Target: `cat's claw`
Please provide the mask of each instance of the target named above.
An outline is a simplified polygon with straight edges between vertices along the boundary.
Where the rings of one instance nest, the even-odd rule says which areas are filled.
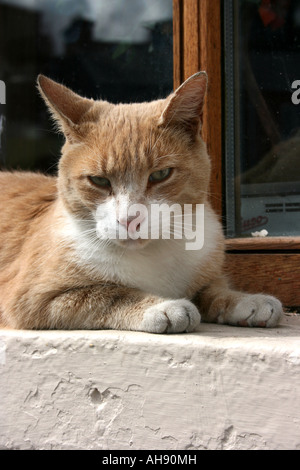
[[[282,304],[279,300],[272,296],[260,294],[245,294],[237,304],[230,316],[224,321],[221,314],[218,320],[221,323],[228,323],[234,325],[250,327],[275,327],[278,323],[283,314]]]
[[[190,332],[195,331],[199,324],[200,324],[201,318],[199,311],[193,303],[185,299],[179,299],[177,300],[169,300],[161,302],[146,309],[142,322],[139,329],[143,331],[154,333],[171,333]]]

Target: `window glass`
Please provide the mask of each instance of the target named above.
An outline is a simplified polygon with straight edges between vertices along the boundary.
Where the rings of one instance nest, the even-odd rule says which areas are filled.
[[[248,236],[265,228],[269,235],[300,235],[300,0],[233,0],[225,3],[225,81],[226,103],[226,214],[228,236]]]
[[[43,103],[36,90],[36,79],[38,74],[42,73],[68,86],[76,92],[88,97],[107,99],[113,103],[150,100],[165,96],[173,89],[172,0],[61,0],[0,0],[0,168],[15,168],[39,170],[50,172],[55,170],[62,139],[57,137]]]

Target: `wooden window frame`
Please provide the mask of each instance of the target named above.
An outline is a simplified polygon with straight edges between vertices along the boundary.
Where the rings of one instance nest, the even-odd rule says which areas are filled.
[[[194,73],[200,70],[206,70],[209,78],[208,97],[205,105],[202,135],[207,144],[208,152],[212,161],[212,176],[210,188],[212,206],[221,219],[224,215],[224,203],[223,194],[224,177],[222,169],[223,142],[222,107],[222,9],[221,0],[173,0],[173,45],[174,67],[174,88],[178,87],[184,80]],[[226,258],[225,269],[236,288],[251,292],[263,292],[275,295],[281,300],[286,307],[300,306],[300,236],[297,237],[235,238],[226,240]]]

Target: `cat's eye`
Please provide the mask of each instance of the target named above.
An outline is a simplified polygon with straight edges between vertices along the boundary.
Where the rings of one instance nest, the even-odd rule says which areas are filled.
[[[89,176],[89,179],[91,182],[99,187],[108,188],[111,186],[109,179],[105,178],[106,177],[93,176]]]
[[[165,169],[159,170],[154,172],[150,174],[149,179],[150,182],[159,182],[165,180],[171,173],[172,169],[171,168],[167,168]]]

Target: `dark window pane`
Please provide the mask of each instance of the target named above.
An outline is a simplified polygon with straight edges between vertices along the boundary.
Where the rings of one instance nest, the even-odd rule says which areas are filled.
[[[172,0],[153,0],[149,1],[133,0],[43,0],[14,0],[8,1],[0,0],[0,79],[6,84],[6,104],[0,104],[1,119],[0,124],[0,162],[2,168],[37,169],[50,172],[55,170],[62,140],[54,131],[44,105],[37,92],[35,84],[37,75],[42,73],[68,86],[76,92],[88,97],[100,98],[115,102],[144,101],[162,97],[172,91],[173,80],[172,17]]]
[[[225,58],[227,107],[226,136],[227,227],[229,236],[244,236],[265,228],[270,235],[300,235],[300,229],[300,0],[236,0],[232,2],[226,2],[225,15],[225,32],[226,54]]]

